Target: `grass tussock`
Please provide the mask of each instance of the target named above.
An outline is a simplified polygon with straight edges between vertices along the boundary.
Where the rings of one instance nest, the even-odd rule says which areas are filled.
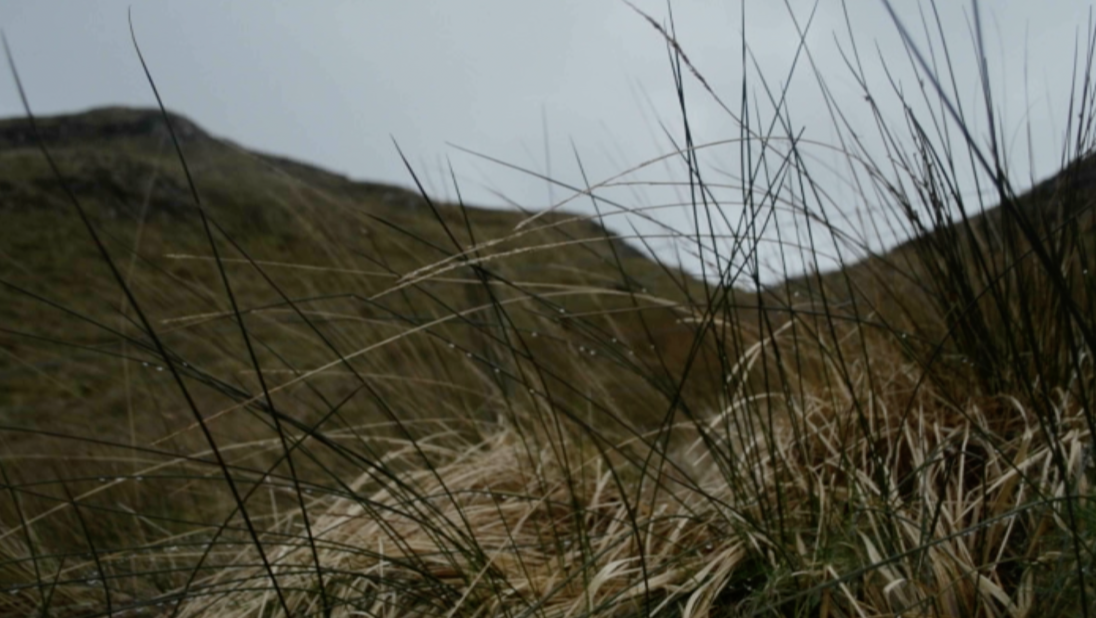
[[[1059,445],[1046,445],[1031,414],[1013,400],[992,401],[955,411],[922,392],[917,403],[898,395],[858,393],[809,402],[772,425],[759,426],[738,405],[703,425],[678,425],[673,432],[689,437],[668,453],[648,452],[645,457],[613,457],[567,440],[534,450],[513,430],[500,430],[484,443],[451,450],[433,470],[415,470],[380,488],[368,473],[350,483],[355,497],[321,497],[309,505],[321,562],[333,573],[327,593],[370,615],[507,615],[533,611],[545,616],[660,615],[701,616],[780,612],[802,607],[820,615],[1027,615],[1058,593],[1069,607],[1078,591],[1053,589],[1071,528],[1059,503],[1064,495],[1090,493],[1093,477],[1090,433],[1076,403],[1063,399],[1055,414],[1064,434]],[[271,590],[253,585],[268,575],[251,560],[252,566],[231,566],[197,582],[182,614],[254,615],[273,602]],[[310,548],[297,543],[280,549],[274,561],[294,615],[319,612]],[[287,513],[271,527],[271,534],[290,538],[301,525],[297,514]],[[855,398],[874,402],[864,418],[851,413]],[[1089,518],[1080,531],[1092,543],[1091,503],[1083,503]],[[1058,448],[1067,455],[1064,477],[1052,462]],[[734,426],[726,435],[713,427]]]
[[[913,615],[1027,614],[1051,590],[1047,574],[1063,554],[1059,543],[1069,529],[1060,513],[1032,506],[1090,487],[1085,450],[1090,437],[1079,414],[1062,410],[1069,478],[1060,478],[1035,426],[1019,421],[1005,428],[976,406],[964,411],[920,409],[915,422],[900,426],[886,401],[880,401],[870,438],[848,427],[854,421],[823,402],[813,402],[794,419],[809,439],[798,439],[790,421],[769,435],[736,436],[731,456],[716,465],[699,439],[643,472],[640,462],[618,462],[611,470],[593,453],[564,465],[553,450],[531,451],[512,432],[500,431],[490,441],[450,453],[450,461],[430,472],[419,470],[400,478],[412,491],[387,487],[369,493],[367,475],[351,484],[358,498],[323,498],[311,505],[322,563],[335,573],[327,592],[372,615],[506,615],[530,610],[551,616],[670,614],[688,616],[776,611],[799,604],[823,615],[907,613]],[[253,615],[272,602],[270,590],[251,586],[266,577],[261,568],[235,567],[199,581],[182,614]],[[281,549],[275,560],[294,613],[318,612],[309,547]],[[290,513],[271,528],[275,534],[291,535],[300,522]],[[622,491],[622,476],[630,488],[645,484],[645,492]],[[733,470],[738,482],[729,484],[723,470]],[[779,528],[765,524],[774,516],[781,519]],[[691,434],[709,429],[678,427]]]
[[[882,254],[839,224],[808,141],[800,141],[781,93],[751,74],[744,49],[741,109],[726,107],[689,59],[672,26],[643,14],[669,51],[684,129],[667,156],[598,185],[558,183],[592,204],[597,216],[495,213],[434,201],[407,166],[420,194],[348,182],[304,165],[241,153],[166,112],[99,111],[80,119],[34,119],[0,126],[10,199],[0,212],[24,232],[5,241],[3,284],[0,398],[0,614],[16,616],[823,616],[1088,616],[1096,612],[1096,466],[1093,350],[1096,332],[1092,107],[1094,38],[1088,40],[1063,148],[1062,174],[1024,193],[1015,188],[997,125],[978,128],[967,120],[951,69],[896,21],[929,106],[916,106],[895,86],[899,124],[888,120],[878,92],[863,97],[888,156],[880,160],[835,105],[815,67],[838,139],[823,149],[843,157],[851,184],[904,243]],[[647,213],[615,198],[611,187],[645,184],[638,174],[672,162],[693,229],[665,231],[701,269],[699,278],[648,256],[603,225],[614,212]],[[712,98],[737,122],[740,172],[730,184],[708,182],[707,145],[694,142],[686,84]],[[779,283],[763,284],[761,250],[778,245]],[[850,31],[847,66],[858,84],[870,83]],[[990,202],[963,189],[970,182],[993,189]],[[64,266],[76,260],[97,264],[81,277]],[[974,58],[988,81],[980,37]],[[824,254],[840,267],[819,269]]]

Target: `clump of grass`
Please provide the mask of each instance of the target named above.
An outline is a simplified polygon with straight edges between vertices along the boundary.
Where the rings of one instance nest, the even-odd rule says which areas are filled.
[[[865,249],[836,224],[777,92],[758,89],[773,104],[771,123],[751,96],[741,97],[741,221],[705,177],[690,127],[685,85],[690,79],[716,98],[670,27],[644,15],[667,44],[680,98],[685,141],[667,157],[681,160],[696,218],[693,234],[679,234],[704,264],[700,280],[660,263],[656,278],[641,255],[581,217],[534,214],[515,228],[485,237],[484,218],[463,205],[438,205],[420,187],[419,220],[372,205],[365,215],[342,209],[342,227],[370,223],[372,233],[349,239],[315,215],[315,236],[333,260],[323,265],[255,258],[193,190],[194,215],[206,246],[171,258],[211,306],[180,317],[132,244],[112,239],[80,200],[39,134],[41,149],[108,273],[107,282],[124,297],[123,327],[92,320],[91,308],[67,312],[111,345],[55,336],[47,343],[102,357],[155,363],[164,380],[122,378],[129,398],[136,383],[182,418],[158,428],[130,414],[130,428],[93,437],[60,427],[5,425],[0,475],[8,500],[0,511],[0,612],[16,615],[632,616],[813,615],[1024,616],[1040,612],[1093,613],[1094,513],[1093,300],[1091,83],[1084,74],[1065,141],[1064,175],[1021,196],[1014,187],[991,119],[988,146],[976,140],[947,78],[907,36],[937,114],[919,118],[897,90],[909,139],[877,114],[880,139],[893,149],[890,162],[876,162],[835,111],[840,151],[883,211],[901,220],[916,237],[893,251],[848,264],[840,256]],[[783,243],[810,265],[831,244],[843,267],[761,286],[759,250],[769,221],[786,206],[799,215]],[[964,203],[959,160],[967,160],[995,188],[998,209]],[[520,260],[565,252],[573,263],[563,276]],[[572,189],[592,199],[600,222],[611,201],[590,184]],[[43,307],[65,307],[42,294],[4,282]],[[308,199],[341,203],[332,192],[312,185]],[[730,248],[717,241],[723,225],[736,230]],[[121,247],[132,252],[129,269],[118,266]],[[184,167],[187,150],[170,134]],[[856,60],[853,76],[869,83]],[[975,60],[985,67],[980,37]]]
[[[396,483],[377,483],[367,474],[350,483],[354,494],[319,498],[310,507],[322,562],[332,572],[327,593],[351,610],[377,615],[503,615],[534,611],[548,615],[693,615],[801,610],[834,615],[918,612],[960,616],[984,612],[1031,612],[1037,599],[1036,581],[1054,558],[1041,537],[1070,530],[1058,512],[1032,506],[1072,491],[1088,491],[1087,481],[1074,486],[1084,463],[1075,457],[1061,479],[1053,465],[1052,448],[1038,439],[1038,427],[975,406],[954,412],[925,401],[909,423],[898,422],[905,397],[880,398],[869,419],[853,418],[850,395],[828,401],[811,401],[793,417],[749,433],[749,415],[739,408],[703,425],[681,424],[674,431],[694,437],[668,453],[652,452],[645,458],[616,458],[569,441],[534,450],[513,431],[500,431],[483,443],[452,451],[443,465],[402,475]],[[253,585],[267,576],[254,562],[221,569],[196,582],[185,612],[252,615],[271,602],[271,590]],[[274,561],[294,615],[320,611],[309,547],[297,543],[282,547]],[[1061,421],[1072,429],[1063,448],[1078,453],[1086,441],[1083,418],[1069,405]],[[288,512],[268,533],[292,538],[300,516]],[[874,429],[868,436],[852,427],[866,419]],[[740,428],[732,433],[715,429],[723,423]]]

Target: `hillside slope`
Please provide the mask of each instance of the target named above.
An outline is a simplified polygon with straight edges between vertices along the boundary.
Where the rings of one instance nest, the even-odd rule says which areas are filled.
[[[130,443],[197,437],[190,408],[117,278],[121,278],[182,372],[202,413],[219,417],[213,428],[237,439],[251,434],[254,422],[231,408],[275,406],[304,419],[316,419],[352,392],[366,392],[348,405],[353,424],[396,414],[405,419],[447,419],[447,410],[479,409],[493,419],[510,395],[530,389],[530,367],[542,373],[535,380],[563,405],[578,405],[590,396],[571,387],[590,365],[620,374],[615,413],[642,425],[657,421],[669,406],[673,395],[653,396],[633,374],[656,375],[671,393],[682,376],[694,329],[680,323],[682,304],[703,287],[696,280],[658,265],[590,220],[556,212],[515,233],[523,214],[429,202],[405,189],[350,180],[301,163],[255,153],[212,136],[185,117],[170,116],[216,244],[217,260],[160,111],[108,108],[76,115],[38,119],[40,134],[62,177],[53,174],[26,119],[0,121],[0,280],[6,288],[0,306],[0,423],[12,432],[12,448],[38,448],[42,429],[86,437],[119,438],[121,426]],[[119,273],[112,272],[67,194],[70,189]],[[384,394],[389,387],[412,399],[396,403]],[[235,314],[238,310],[251,338],[249,351]],[[263,385],[278,395],[264,403]],[[411,381],[421,388],[394,388]]]
[[[531,615],[558,616],[721,615],[721,611],[791,615],[939,615],[1028,615],[1031,607],[1074,607],[1092,563],[1092,329],[1094,310],[1093,159],[1084,159],[1032,191],[950,225],[915,227],[918,238],[866,261],[751,292],[698,280],[655,262],[587,219],[556,211],[520,228],[528,215],[434,202],[406,189],[353,181],[292,160],[259,154],[210,135],[185,117],[168,116],[194,183],[188,181],[160,111],[109,108],[76,115],[0,124],[0,615]],[[912,193],[894,192],[892,208],[944,220],[956,203],[930,171]]]
[[[907,357],[929,370],[928,375],[960,384],[959,393],[979,392],[986,395],[1010,391],[1026,380],[1061,383],[1077,373],[1077,359],[1070,357],[1073,343],[1082,339],[1084,327],[1096,315],[1096,154],[1078,158],[1056,174],[1024,192],[1014,185],[995,206],[970,202],[949,192],[953,182],[946,172],[935,170],[911,174],[914,190],[906,192],[891,187],[889,206],[914,236],[896,247],[835,271],[799,276],[767,289],[766,302],[775,310],[796,309],[810,318],[819,330],[825,330],[818,314],[842,323],[862,324],[886,339],[900,338]]]

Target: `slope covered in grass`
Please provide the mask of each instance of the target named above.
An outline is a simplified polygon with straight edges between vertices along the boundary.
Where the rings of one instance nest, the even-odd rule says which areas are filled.
[[[178,354],[196,368],[249,389],[256,387],[245,352],[226,339],[236,328],[218,266],[224,268],[238,307],[255,335],[261,362],[282,381],[392,337],[393,341],[362,357],[363,370],[468,386],[500,359],[489,324],[500,322],[491,303],[506,305],[509,321],[531,339],[538,329],[567,325],[580,316],[595,338],[619,340],[617,354],[627,354],[641,326],[617,319],[613,331],[599,315],[623,308],[648,311],[655,338],[666,341],[690,332],[677,326],[674,310],[699,283],[655,263],[593,222],[564,214],[548,215],[516,234],[521,214],[434,203],[403,189],[353,182],[305,165],[264,157],[211,137],[186,119],[173,117],[218,248],[214,256],[159,111],[107,109],[69,117],[42,119],[40,128],[63,176],[56,178],[39,151],[26,120],[9,120],[0,125],[4,279],[9,293],[1,310],[12,330],[5,339],[3,406],[10,421],[52,418],[86,431],[132,420],[163,432],[163,415],[131,412],[151,404],[142,397],[164,385],[162,360],[147,357],[132,310],[65,194],[65,186],[73,191],[140,305]],[[565,371],[579,356],[571,340],[536,341],[538,358],[567,357],[555,369]],[[480,358],[483,364],[445,352],[451,343]],[[399,336],[435,321],[429,336]],[[178,401],[160,400],[156,406],[170,416]],[[443,400],[469,394],[430,393]],[[479,266],[491,271],[485,285]],[[327,376],[333,388],[339,371]]]
[[[5,524],[37,512],[43,552],[82,552],[88,542],[110,546],[132,542],[136,515],[160,534],[187,530],[232,502],[228,491],[178,470],[211,455],[197,416],[203,417],[214,440],[245,468],[277,467],[277,455],[268,449],[285,428],[267,417],[272,411],[296,429],[378,454],[387,453],[390,440],[429,439],[449,449],[474,439],[513,410],[543,396],[615,434],[655,426],[682,377],[695,329],[682,322],[688,298],[701,284],[653,261],[587,219],[552,213],[517,232],[524,215],[429,201],[404,189],[354,182],[299,163],[258,155],[210,136],[187,119],[153,110],[103,109],[72,116],[38,119],[38,135],[62,173],[54,174],[27,119],[0,122],[0,187],[3,337],[0,400],[7,484],[28,491],[3,502]],[[336,449],[295,465],[293,474],[319,482],[356,473],[362,462]],[[84,529],[77,512],[64,507],[66,490],[98,496],[104,506]],[[171,145],[169,119],[178,137],[199,195],[196,202]],[[100,250],[72,203],[70,189],[104,247]],[[171,358],[163,358],[140,319],[138,307]],[[212,250],[196,203],[207,214],[217,253]],[[582,381],[591,371],[613,378],[596,385]],[[709,365],[707,383],[693,390],[710,393],[716,367]],[[14,528],[5,528],[4,540],[15,542]]]

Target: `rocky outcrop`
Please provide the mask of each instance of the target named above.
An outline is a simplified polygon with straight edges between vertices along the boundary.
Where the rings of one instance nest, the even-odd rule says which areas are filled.
[[[125,138],[169,138],[169,131],[163,115],[158,110],[111,107],[97,109],[81,114],[36,118],[38,131],[47,146],[60,146],[83,145]],[[35,133],[29,120],[24,118],[0,121],[0,150],[34,147],[36,143]],[[168,116],[177,138],[183,143],[212,139],[209,135],[195,123],[185,117],[169,112]]]

